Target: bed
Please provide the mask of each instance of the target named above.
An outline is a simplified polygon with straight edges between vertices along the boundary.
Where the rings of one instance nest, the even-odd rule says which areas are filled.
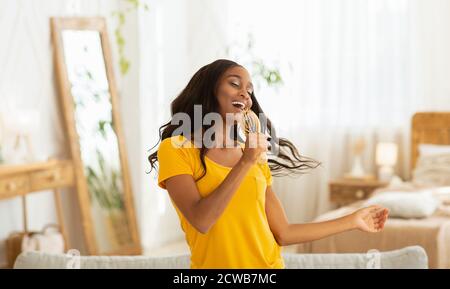
[[[381,251],[393,250],[413,245],[423,246],[429,257],[429,268],[450,268],[450,197],[443,193],[440,207],[429,217],[418,219],[411,219],[389,218],[383,231],[375,234],[367,233],[355,230],[339,234],[320,240],[305,244],[290,246],[289,251],[293,252],[316,253],[364,253],[374,249]],[[414,169],[418,161],[420,144],[431,144],[450,145],[450,113],[444,112],[434,112],[432,113],[416,113],[412,119],[411,144],[411,169]],[[350,205],[331,211],[319,216],[315,221],[321,221],[339,217],[352,212],[365,205],[363,200]],[[409,191],[414,191],[416,185],[408,183],[402,187]],[[376,194],[389,189],[384,188],[379,190]]]

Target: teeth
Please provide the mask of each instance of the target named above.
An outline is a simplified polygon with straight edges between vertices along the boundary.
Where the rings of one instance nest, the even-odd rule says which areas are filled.
[[[237,107],[238,105],[242,111],[245,107],[245,104],[241,102],[235,101],[233,101],[232,104]]]

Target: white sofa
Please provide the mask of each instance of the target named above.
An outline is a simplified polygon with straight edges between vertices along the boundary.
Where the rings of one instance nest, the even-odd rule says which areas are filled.
[[[362,269],[367,268],[398,269],[424,269],[428,268],[428,260],[427,255],[423,248],[418,246],[412,246],[401,249],[392,251],[366,254],[309,254],[283,253],[283,255],[287,269],[297,269],[306,268],[310,269],[319,268],[349,268]],[[176,255],[165,257],[131,256],[81,256],[78,263],[80,268],[85,269],[97,269],[101,268],[120,269],[118,268],[129,269],[133,268],[140,269],[159,269],[163,268],[176,269],[184,269],[189,268],[190,262],[190,255]],[[51,254],[39,252],[26,252],[19,255],[15,263],[14,268],[19,269],[63,269],[68,267],[68,264],[73,264],[73,257],[62,254]]]

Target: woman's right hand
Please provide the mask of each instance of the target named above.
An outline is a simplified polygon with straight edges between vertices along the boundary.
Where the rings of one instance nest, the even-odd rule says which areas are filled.
[[[256,163],[261,154],[268,151],[269,142],[268,141],[269,136],[266,135],[262,133],[249,133],[247,136],[244,150],[243,155],[241,158],[243,161],[248,162],[252,164]]]

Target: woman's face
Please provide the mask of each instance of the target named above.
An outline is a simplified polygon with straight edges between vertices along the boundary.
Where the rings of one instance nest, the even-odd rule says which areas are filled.
[[[219,105],[219,112],[225,121],[226,119],[226,114],[229,113],[233,114],[235,120],[240,121],[243,115],[243,110],[251,108],[252,104],[251,95],[253,92],[253,85],[251,82],[250,76],[246,69],[240,66],[236,66],[227,70],[221,78],[217,90],[217,98]]]

